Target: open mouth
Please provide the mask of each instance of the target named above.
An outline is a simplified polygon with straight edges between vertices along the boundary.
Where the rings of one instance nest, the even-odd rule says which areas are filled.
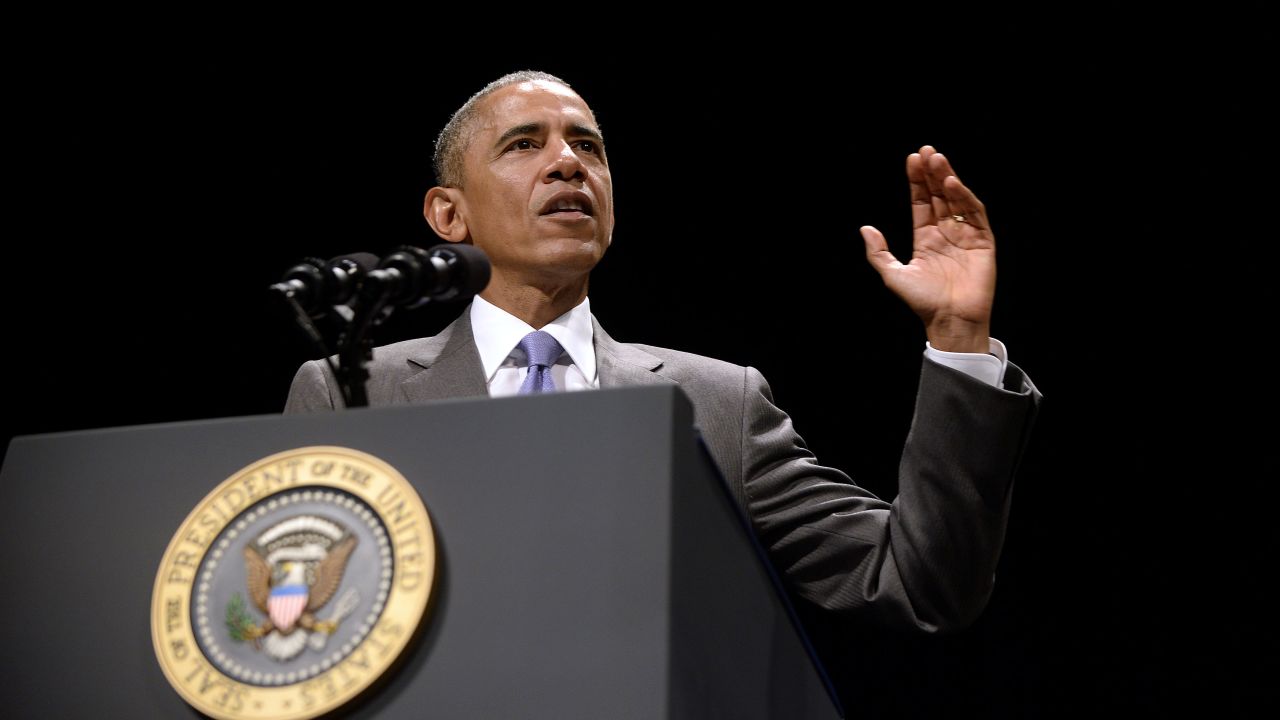
[[[578,191],[570,191],[556,194],[545,203],[540,212],[542,216],[569,218],[576,218],[593,216],[593,208],[590,198],[585,193]]]

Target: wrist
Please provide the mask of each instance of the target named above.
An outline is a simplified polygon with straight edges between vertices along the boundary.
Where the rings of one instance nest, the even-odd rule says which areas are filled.
[[[926,327],[926,335],[930,345],[935,349],[949,352],[972,353],[988,353],[990,346],[989,324],[955,320],[946,321],[931,323]]]

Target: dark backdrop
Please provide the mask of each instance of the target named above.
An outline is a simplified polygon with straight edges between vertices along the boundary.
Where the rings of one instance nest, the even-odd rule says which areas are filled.
[[[680,348],[760,368],[818,457],[883,496],[894,496],[897,456],[909,423],[924,337],[918,322],[865,265],[857,226],[877,224],[902,258],[909,254],[909,213],[903,158],[924,143],[936,144],[988,206],[1000,249],[995,333],[1045,394],[1045,405],[1016,486],[1008,540],[991,606],[973,629],[952,637],[908,637],[814,621],[845,700],[867,717],[1064,715],[1109,708],[1164,712],[1191,707],[1231,716],[1264,699],[1273,664],[1242,659],[1271,651],[1273,600],[1261,587],[1275,567],[1265,487],[1278,475],[1266,449],[1275,423],[1266,339],[1275,333],[1272,117],[1263,112],[1267,32],[1257,11],[1239,10],[1163,24],[1063,33],[1057,19],[1015,21],[966,41],[931,30],[806,22],[757,27],[749,38],[716,28],[646,30],[627,44],[569,18],[539,27],[539,39],[487,54],[426,31],[415,41],[364,34],[209,43],[59,37],[11,68],[5,343],[5,435],[277,412],[308,347],[275,312],[265,288],[299,258],[436,243],[420,214],[433,137],[452,109],[491,78],[529,66],[566,77],[594,107],[609,143],[618,221],[612,249],[592,278],[592,307],[615,338]],[[379,337],[388,342],[440,329],[460,308],[442,307],[399,316]]]

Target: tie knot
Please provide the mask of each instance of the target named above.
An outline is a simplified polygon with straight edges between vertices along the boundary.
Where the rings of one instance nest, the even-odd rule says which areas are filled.
[[[534,331],[523,337],[517,346],[526,353],[528,366],[534,366],[549,367],[555,363],[564,350],[554,337],[545,331]]]

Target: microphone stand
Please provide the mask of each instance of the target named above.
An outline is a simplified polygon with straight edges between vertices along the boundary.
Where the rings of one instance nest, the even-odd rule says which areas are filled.
[[[295,292],[284,283],[277,283],[270,287],[271,292],[283,301],[287,309],[292,311],[292,322],[302,333],[312,347],[318,357],[324,361],[334,375],[340,379],[340,386],[343,394],[344,406],[348,401],[348,394],[346,388],[341,384],[342,368],[335,366],[331,358],[332,354],[328,348],[323,336],[314,323],[311,315],[303,305],[297,301]]]
[[[271,290],[283,299],[294,314],[294,322],[318,351],[338,382],[345,407],[367,407],[368,364],[372,361],[373,351],[372,329],[382,324],[397,306],[418,307],[431,301],[453,300],[465,294],[474,295],[488,283],[491,267],[482,252],[470,246],[454,247],[439,246],[431,252],[412,246],[403,246],[370,269],[359,257],[368,253],[359,253],[326,263],[310,258],[288,272],[285,281],[271,286]],[[311,320],[327,315],[339,326],[336,366],[321,334]],[[340,272],[333,276],[334,263],[341,263]],[[349,305],[342,303],[352,297]]]
[[[269,286],[272,293],[281,299],[292,313],[292,320],[338,381],[344,407],[363,407],[368,405],[365,384],[369,376],[366,365],[372,359],[372,342],[367,331],[381,320],[373,316],[382,308],[388,294],[379,283],[359,283],[360,299],[356,304],[356,308],[369,308],[361,315],[338,302],[327,307],[319,299],[320,287],[324,280],[323,272],[324,262],[317,259],[309,258],[290,270],[285,281]],[[327,317],[337,329],[339,350],[336,366],[322,334],[312,320]],[[347,269],[348,273],[361,270],[353,262]],[[299,291],[307,295],[306,306],[299,299]],[[310,281],[309,285],[299,283],[300,277]],[[351,294],[349,290],[339,296],[348,298]]]
[[[369,377],[367,365],[372,359],[373,342],[370,331],[388,317],[392,308],[385,306],[391,292],[378,275],[370,274],[361,285],[355,301],[352,305],[352,315],[339,337],[338,366],[334,371],[342,390],[346,407],[368,407],[366,384]]]
[[[365,384],[369,377],[366,366],[372,359],[372,344],[370,330],[383,322],[398,305],[416,299],[416,306],[430,301],[431,295],[422,285],[425,274],[424,269],[431,266],[431,258],[427,251],[411,246],[403,246],[398,250],[381,260],[378,268],[366,274],[351,305],[352,316],[345,330],[339,337],[339,366],[335,373],[343,390],[347,407],[366,407],[368,402]],[[388,304],[395,295],[396,303]]]

